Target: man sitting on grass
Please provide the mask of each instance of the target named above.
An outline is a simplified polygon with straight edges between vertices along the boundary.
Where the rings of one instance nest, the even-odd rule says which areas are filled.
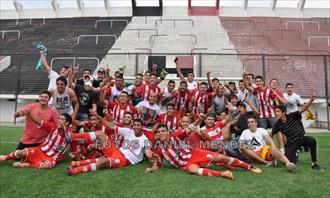
[[[158,156],[159,156],[157,160],[151,168],[147,168],[146,171],[148,173],[153,172],[160,168],[162,158],[164,158],[170,163],[174,166],[181,169],[185,169],[189,173],[204,176],[224,177],[230,179],[234,179],[232,172],[228,171],[222,172],[213,170],[206,168],[201,168],[201,166],[207,167],[211,164],[221,163],[225,163],[234,167],[239,167],[250,171],[256,173],[261,174],[262,170],[258,168],[252,166],[235,158],[225,156],[221,154],[205,150],[195,149],[190,149],[188,145],[184,144],[183,140],[193,131],[198,131],[198,127],[205,118],[205,114],[199,114],[198,119],[185,130],[172,133],[171,135],[169,132],[167,126],[161,123],[157,127],[154,137],[156,141],[154,147]]]
[[[247,119],[247,124],[249,128],[243,131],[239,139],[240,147],[241,145],[240,151],[247,157],[252,161],[256,162],[261,163],[267,166],[276,166],[276,162],[275,158],[277,158],[286,165],[286,168],[290,171],[295,171],[296,169],[295,164],[290,162],[285,155],[278,150],[275,145],[271,137],[265,129],[261,128],[257,128],[257,123],[255,117],[251,115]]]
[[[44,120],[40,119],[33,114],[31,109],[26,109],[24,113],[30,118],[44,130],[50,132],[47,138],[40,146],[27,148],[20,150],[16,150],[7,155],[0,155],[0,162],[10,160],[16,159],[20,159],[20,162],[15,162],[12,166],[19,167],[42,168],[53,168],[58,162],[62,160],[64,154],[68,147],[71,140],[71,129],[68,127],[71,123],[71,117],[67,114],[62,114],[59,118],[56,125]]]

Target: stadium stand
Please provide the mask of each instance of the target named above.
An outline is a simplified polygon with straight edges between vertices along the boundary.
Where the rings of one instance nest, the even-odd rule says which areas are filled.
[[[47,88],[48,82],[47,76],[43,70],[34,71],[38,59],[38,55],[23,55],[28,54],[35,53],[34,48],[37,43],[44,43],[48,48],[49,54],[47,58],[50,65],[52,58],[65,55],[67,57],[77,57],[76,64],[80,64],[81,71],[85,68],[95,69],[97,65],[95,58],[101,60],[116,40],[112,37],[98,37],[99,42],[96,45],[96,37],[90,37],[80,38],[78,45],[77,43],[79,35],[115,35],[119,37],[121,33],[131,19],[130,17],[82,17],[78,18],[73,18],[69,19],[65,18],[44,19],[37,19],[1,20],[0,30],[19,30],[21,34],[19,40],[16,34],[10,33],[6,33],[1,45],[0,50],[2,54],[7,54],[11,56],[11,62],[10,66],[0,73],[0,93],[5,94],[12,94],[17,92],[19,85],[19,94],[36,94],[41,90]],[[64,65],[73,65],[73,59],[67,60],[54,60],[52,65],[55,71],[59,71],[59,68]],[[96,20],[108,20],[100,22],[96,24]],[[93,59],[85,59],[90,56]],[[17,82],[20,77],[20,83]],[[84,59],[78,57],[85,57]]]
[[[259,75],[265,74],[267,80],[274,78],[278,78],[280,83],[284,83],[289,79],[296,84],[296,90],[304,96],[308,96],[312,92],[316,92],[321,97],[325,97],[325,89],[324,85],[325,79],[323,65],[324,61],[323,57],[312,55],[328,55],[330,52],[330,48],[328,39],[330,26],[330,19],[326,18],[290,18],[268,17],[221,17],[220,19],[223,26],[227,31],[231,41],[240,54],[256,54],[261,53],[274,54],[274,56],[265,56],[265,71],[262,71],[262,57],[250,55],[240,56],[245,71]],[[295,56],[289,56],[289,54],[295,54]],[[298,56],[300,55],[311,55],[309,56]],[[317,37],[311,38],[314,36],[323,36]]]

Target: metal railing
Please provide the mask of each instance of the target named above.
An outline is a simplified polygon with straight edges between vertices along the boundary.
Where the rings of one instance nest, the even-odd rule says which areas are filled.
[[[21,34],[19,30],[0,30],[2,33],[2,39],[4,39],[5,33],[7,33],[14,32],[18,34],[17,37],[17,39],[20,39],[20,36]]]
[[[99,37],[114,37],[115,39],[116,40],[117,40],[117,36],[115,35],[79,35],[77,39],[77,43],[79,46],[80,42],[80,38],[85,37],[96,37],[96,46],[98,43]]]
[[[310,23],[311,24],[312,23],[317,24],[318,30],[320,30],[320,23],[316,21],[286,21],[285,26],[287,30],[288,28],[288,24],[291,23],[300,23],[301,24],[301,28],[304,29],[304,23]]]
[[[308,39],[308,44],[310,48],[311,46],[311,40],[314,39],[327,39],[327,45],[330,46],[330,36],[309,36]]]
[[[56,60],[73,60],[73,64],[71,65],[76,65],[76,60],[96,60],[97,62],[97,67],[100,63],[100,60],[98,58],[94,57],[55,57],[51,59],[51,63],[50,65],[52,69],[53,65],[53,62]]]
[[[128,20],[118,19],[106,19],[102,20],[97,20],[95,21],[95,25],[94,25],[96,29],[98,27],[98,23],[103,22],[110,22],[110,26],[112,29],[113,25],[113,22],[126,22],[126,26],[127,26],[129,22]]]

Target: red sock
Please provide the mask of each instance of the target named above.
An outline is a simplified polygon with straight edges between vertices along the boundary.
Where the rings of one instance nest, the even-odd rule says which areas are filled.
[[[89,159],[85,160],[77,161],[75,162],[76,164],[76,166],[88,165],[89,164],[94,163],[98,160],[96,159]]]
[[[5,160],[19,159],[21,158],[17,156],[17,151],[19,150],[16,150],[10,153],[11,154],[6,155]]]
[[[231,157],[229,161],[228,160],[227,164],[232,166],[235,167],[239,167],[245,169],[250,169],[251,166],[248,164],[242,161],[235,158],[233,158]]]
[[[84,166],[80,166],[71,170],[71,171],[73,174],[77,174],[83,172],[88,172],[95,171],[97,170],[96,163],[92,163]]]
[[[84,140],[88,141],[92,141],[96,139],[96,136],[94,132],[89,132],[91,133],[73,133],[71,137],[72,141]]]
[[[198,175],[205,176],[210,176],[217,177],[222,176],[222,172],[209,169],[205,168],[199,168],[198,173]]]

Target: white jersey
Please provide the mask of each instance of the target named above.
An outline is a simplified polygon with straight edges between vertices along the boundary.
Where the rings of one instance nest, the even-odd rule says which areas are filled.
[[[58,93],[57,89],[55,89],[54,96],[53,95],[52,100],[53,98],[51,106],[56,110],[59,115],[66,113],[70,115],[73,113],[73,108],[72,106],[70,97],[68,93],[69,89],[67,86],[63,94]]]
[[[285,100],[287,101],[286,105],[287,111],[286,113],[288,114],[299,110],[298,107],[299,106],[303,105],[302,99],[301,98],[298,94],[294,93],[291,95],[289,95],[286,93],[283,94]]]
[[[138,117],[142,119],[143,122],[149,122],[155,120],[159,114],[160,110],[160,107],[156,104],[150,105],[149,101],[142,101],[135,106],[139,113],[138,112]],[[153,131],[153,128],[154,124],[146,124],[143,126],[143,130],[149,131]]]
[[[109,99],[109,100],[114,101],[114,99],[118,97],[121,93],[125,91],[126,92],[128,92],[128,90],[125,86],[124,89],[121,91],[120,91],[115,87],[117,86],[112,86],[111,89],[111,95]]]
[[[195,81],[190,82],[186,81],[188,86],[187,87],[188,90],[191,91],[199,89],[198,88],[198,83]]]
[[[56,72],[52,70],[51,71],[48,77],[50,81],[49,82],[48,90],[55,88],[56,88],[56,81],[57,79],[60,75]]]
[[[123,136],[124,140],[121,147],[119,149],[123,154],[127,160],[128,160],[132,163],[130,164],[136,164],[142,161],[143,159],[143,155],[145,150],[148,145],[148,139],[143,133],[141,136],[137,137],[135,135],[134,130],[128,128],[116,127],[116,132],[122,136]]]
[[[249,129],[244,130],[241,135],[239,139],[239,143],[242,145],[247,146],[255,151],[259,150],[261,148],[266,145],[266,138],[269,134],[268,133],[265,129],[261,128],[257,128],[256,132],[253,132]]]

